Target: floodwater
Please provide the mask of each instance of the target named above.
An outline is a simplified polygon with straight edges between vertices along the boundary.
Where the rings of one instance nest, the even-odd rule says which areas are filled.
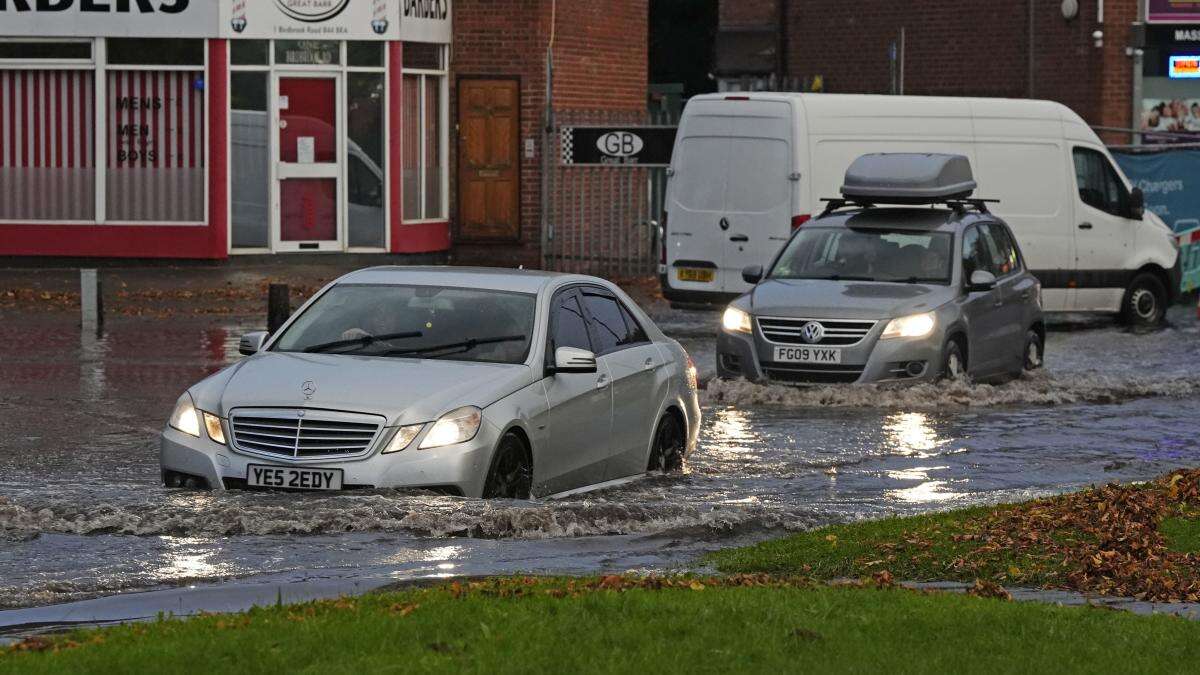
[[[704,420],[699,447],[682,475],[655,476],[603,491],[553,501],[493,502],[396,491],[337,494],[198,492],[160,487],[156,436],[177,397],[192,382],[236,359],[236,337],[255,326],[201,318],[161,319],[113,318],[102,337],[81,336],[73,317],[49,314],[0,316],[0,608],[31,607],[121,593],[193,586],[250,589],[265,584],[363,589],[395,580],[511,572],[556,573],[670,569],[693,564],[706,551],[836,521],[1026,498],[1096,483],[1147,479],[1177,466],[1200,464],[1200,380],[1193,373],[1200,356],[1195,310],[1177,307],[1166,330],[1135,335],[1100,319],[1064,323],[1049,337],[1047,370],[1007,385],[928,385],[912,389],[833,387],[798,389],[713,381],[704,395]],[[690,348],[703,372],[711,372],[714,314],[670,312],[661,324]]]

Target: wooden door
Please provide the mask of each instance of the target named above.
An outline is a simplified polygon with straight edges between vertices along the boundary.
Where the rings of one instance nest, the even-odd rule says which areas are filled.
[[[460,237],[465,240],[517,240],[520,233],[519,170],[519,83],[513,79],[472,79],[461,79],[458,84],[459,141],[458,146],[458,216]]]

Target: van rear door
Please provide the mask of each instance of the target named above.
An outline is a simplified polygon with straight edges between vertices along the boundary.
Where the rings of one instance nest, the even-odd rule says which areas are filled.
[[[705,293],[738,294],[750,288],[740,277],[743,266],[767,263],[789,235],[792,207],[791,124],[789,103],[779,101],[700,99],[688,105],[672,164],[674,172],[668,192],[667,261],[667,283],[672,289]]]

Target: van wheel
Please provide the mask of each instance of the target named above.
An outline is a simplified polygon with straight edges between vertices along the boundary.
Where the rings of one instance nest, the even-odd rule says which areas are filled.
[[[522,440],[514,434],[510,433],[503,437],[494,455],[483,492],[483,498],[529,499],[532,483],[532,468],[529,452]]]
[[[1159,326],[1165,317],[1166,307],[1166,291],[1161,281],[1153,274],[1144,273],[1135,277],[1126,291],[1122,307],[1121,318],[1124,323],[1136,328],[1151,328]]]
[[[954,381],[960,381],[965,379],[967,374],[967,362],[960,343],[956,340],[951,340],[945,347],[943,355],[943,362],[940,379]]]
[[[684,433],[681,424],[675,414],[667,413],[663,417],[659,424],[654,436],[652,449],[648,464],[647,471],[660,471],[665,472],[682,470],[685,446]]]
[[[1026,335],[1025,341],[1023,370],[1028,371],[1039,369],[1043,366],[1044,360],[1044,340],[1035,330],[1029,330]]]

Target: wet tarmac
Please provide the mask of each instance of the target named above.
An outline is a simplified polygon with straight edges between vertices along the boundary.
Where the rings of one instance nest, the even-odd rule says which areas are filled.
[[[1047,371],[1005,385],[938,385],[911,390],[868,387],[785,388],[714,382],[705,394],[701,444],[683,475],[654,476],[617,488],[554,501],[493,502],[396,491],[343,494],[204,492],[165,489],[158,484],[157,434],[181,390],[236,358],[236,338],[257,322],[225,318],[111,318],[102,337],[81,336],[73,316],[63,313],[0,315],[0,570],[0,608],[34,607],[143,590],[105,605],[66,606],[96,619],[202,605],[275,596],[313,597],[403,580],[509,572],[562,573],[671,569],[692,565],[706,551],[834,521],[1026,498],[1103,482],[1145,480],[1175,467],[1200,465],[1200,385],[1193,374],[1200,352],[1194,309],[1177,307],[1166,330],[1134,335],[1100,319],[1061,323],[1049,339]],[[660,317],[663,327],[689,346],[703,372],[712,372],[712,313],[669,312]],[[38,621],[28,612],[0,612],[0,626]]]

